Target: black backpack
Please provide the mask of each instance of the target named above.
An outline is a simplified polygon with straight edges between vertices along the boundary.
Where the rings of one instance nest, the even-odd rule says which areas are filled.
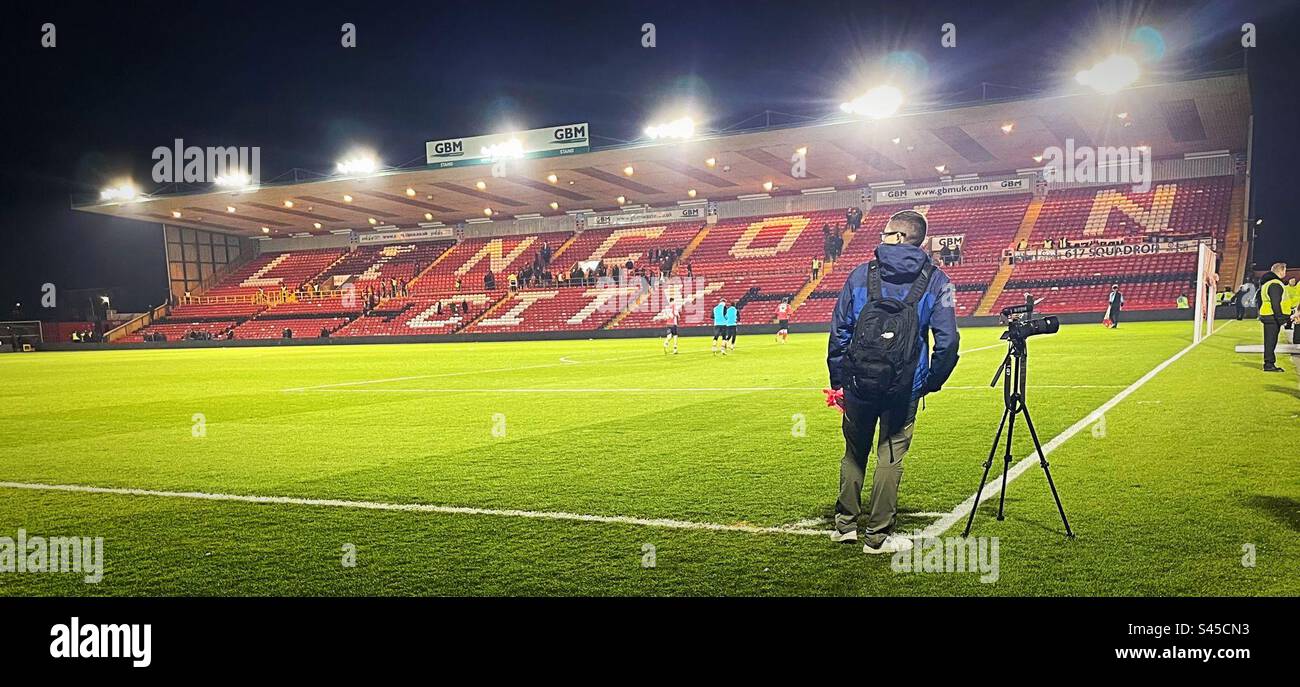
[[[917,277],[904,301],[883,297],[879,261],[872,261],[868,267],[868,300],[858,315],[844,361],[846,384],[857,398],[883,405],[910,397],[921,350],[918,315],[915,306],[928,287],[933,269],[928,262]]]

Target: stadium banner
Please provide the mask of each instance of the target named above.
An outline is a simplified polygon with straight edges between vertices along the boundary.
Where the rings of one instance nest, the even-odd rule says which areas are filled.
[[[697,220],[703,219],[705,215],[705,208],[701,206],[694,206],[663,210],[653,210],[586,217],[587,227],[596,228],[622,226],[658,222],[673,222]]]
[[[942,250],[943,248],[958,249],[962,247],[964,240],[964,234],[960,235],[953,235],[931,236],[931,250]]]
[[[405,241],[421,241],[453,238],[453,229],[449,227],[434,227],[408,230],[375,232],[360,234],[354,233],[356,243],[363,244],[383,243]]]
[[[497,160],[535,158],[588,152],[590,145],[588,123],[577,123],[511,133],[426,141],[426,156],[427,164],[445,168],[450,167],[492,163]]]
[[[951,183],[907,188],[893,188],[875,191],[875,203],[892,203],[967,197],[1013,192],[1026,192],[1032,190],[1029,179],[1022,177],[1001,180]]]
[[[1032,260],[1061,260],[1140,256],[1198,252],[1202,243],[1212,245],[1212,239],[1190,239],[1188,240],[1133,243],[1100,243],[1095,245],[1050,249],[1008,250],[1006,254],[1016,262]]]

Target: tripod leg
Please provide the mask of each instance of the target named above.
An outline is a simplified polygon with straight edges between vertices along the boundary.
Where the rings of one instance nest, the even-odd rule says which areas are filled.
[[[983,473],[975,497],[973,505],[968,516],[968,521],[962,536],[964,537],[968,536],[972,527],[975,512],[979,505],[983,490],[998,446],[1000,442],[1003,430],[1007,422],[1010,413],[1009,409],[1005,409],[987,460],[983,463]]]
[[[1045,474],[1056,505],[1066,531],[1067,537],[1073,538],[1074,536],[1071,529],[1049,469],[1049,464],[1045,457],[1027,408],[1022,405],[1021,409],[1024,414],[1027,425],[1040,460],[1040,464]]]
[[[1001,488],[998,511],[996,518],[999,521],[1004,521],[1004,516],[1005,496],[1007,484],[1008,473],[1012,462],[1013,436],[1016,412],[1013,408],[1013,404],[1008,404],[1006,412],[1010,415],[1007,428],[1007,439],[1005,449]]]

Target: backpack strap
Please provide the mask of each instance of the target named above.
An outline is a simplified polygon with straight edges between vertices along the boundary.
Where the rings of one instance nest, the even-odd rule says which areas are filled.
[[[934,269],[933,264],[927,261],[917,278],[913,283],[904,303],[909,306],[915,306],[919,301],[927,289]]]
[[[871,301],[878,301],[882,299],[882,280],[880,274],[880,265],[878,260],[872,260],[868,266],[867,282],[868,296]]]

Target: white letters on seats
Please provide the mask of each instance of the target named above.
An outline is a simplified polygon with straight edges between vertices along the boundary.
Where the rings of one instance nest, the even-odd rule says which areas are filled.
[[[627,238],[641,238],[652,239],[660,237],[665,230],[666,226],[649,226],[647,227],[621,228],[612,232],[592,254],[588,256],[585,260],[605,260],[607,254],[618,241]],[[629,260],[636,262],[641,258],[644,252],[636,252],[614,258],[608,258],[616,264],[621,266]]]
[[[798,215],[769,218],[750,224],[729,250],[730,255],[736,258],[772,257],[790,250],[810,222],[808,218]],[[750,248],[751,243],[764,230],[773,227],[786,227],[786,232],[776,245],[760,248]]]
[[[520,292],[516,294],[517,302],[505,313],[499,316],[482,320],[475,326],[517,326],[523,322],[522,313],[537,302],[555,297],[559,291],[534,291]]]
[[[1094,198],[1090,213],[1084,227],[1084,236],[1098,236],[1104,233],[1111,211],[1118,209],[1127,215],[1147,233],[1162,233],[1167,229],[1177,188],[1177,184],[1161,184],[1154,189],[1150,209],[1146,210],[1119,191],[1108,189],[1098,192]]]
[[[458,276],[466,274],[485,257],[489,257],[489,267],[495,274],[504,270],[521,254],[536,241],[537,236],[527,236],[507,255],[503,255],[503,240],[498,238],[491,240],[455,271]]]
[[[266,265],[240,284],[241,287],[255,287],[278,286],[282,280],[281,278],[275,278],[267,279],[262,277],[277,267],[291,254],[287,253],[281,253]]]

